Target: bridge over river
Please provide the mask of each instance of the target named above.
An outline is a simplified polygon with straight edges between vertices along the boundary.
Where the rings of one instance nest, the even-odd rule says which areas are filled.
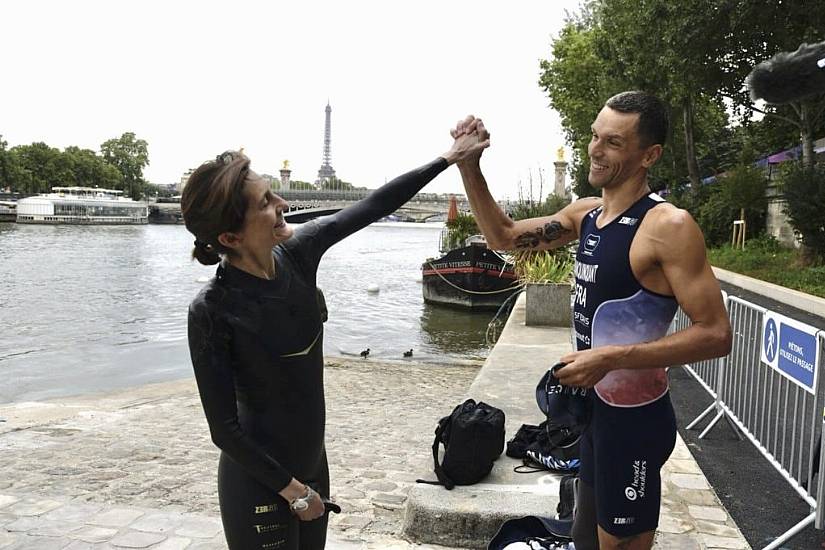
[[[297,223],[319,216],[328,215],[357,202],[370,194],[374,190],[368,189],[362,190],[280,190],[275,192],[289,202],[290,209],[286,216],[287,220]],[[449,195],[429,193],[419,193],[393,214],[402,219],[421,221],[445,219],[449,204]],[[459,210],[469,211],[469,204],[464,196],[456,196]]]
[[[317,217],[332,214],[368,196],[374,190],[365,189],[361,190],[276,190],[277,194],[287,200],[290,206],[285,218],[292,223],[301,223]],[[449,195],[429,193],[419,193],[393,214],[400,219],[408,221],[434,221],[445,220],[449,204]],[[182,223],[180,203],[161,200],[149,204],[149,223]],[[459,210],[470,211],[469,203],[464,196],[456,196]]]

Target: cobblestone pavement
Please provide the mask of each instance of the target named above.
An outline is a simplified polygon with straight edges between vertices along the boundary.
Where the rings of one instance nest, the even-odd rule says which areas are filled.
[[[93,396],[0,406],[0,493],[0,549],[67,550],[134,548],[203,550],[224,548],[216,491],[217,449],[212,445],[193,380],[185,380]],[[429,455],[434,426],[465,394],[477,371],[476,367],[364,361],[328,360],[326,375],[327,413],[327,444],[332,482],[332,495],[345,512],[331,518],[329,548],[345,550],[360,548],[406,549],[416,547],[399,539],[406,493]]]

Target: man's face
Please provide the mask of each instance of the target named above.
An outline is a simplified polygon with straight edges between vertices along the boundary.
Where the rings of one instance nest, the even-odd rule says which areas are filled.
[[[622,113],[605,106],[598,115],[592,126],[592,137],[588,147],[588,154],[590,158],[589,183],[597,189],[613,188],[620,185],[641,171],[646,170],[653,162],[648,162],[649,148],[642,148],[637,131],[639,118],[639,113]]]

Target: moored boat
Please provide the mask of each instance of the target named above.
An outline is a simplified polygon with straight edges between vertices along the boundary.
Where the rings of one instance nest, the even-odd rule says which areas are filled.
[[[0,222],[12,222],[16,221],[17,213],[17,202],[11,201],[0,201]]]
[[[24,198],[17,202],[17,222],[35,224],[67,224],[86,225],[109,224],[146,224],[148,220],[148,211],[146,203],[136,201],[122,196],[123,191],[86,187],[53,187],[50,193]]]
[[[425,302],[475,309],[497,309],[515,292],[521,288],[512,264],[487,246],[483,236],[477,234],[467,239],[463,246],[447,250],[444,255],[436,259],[427,260],[422,266],[422,289]],[[448,231],[446,227],[442,234],[441,243],[447,242]]]

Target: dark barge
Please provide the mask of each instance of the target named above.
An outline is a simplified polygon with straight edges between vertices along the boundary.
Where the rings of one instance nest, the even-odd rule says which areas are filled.
[[[481,310],[497,310],[513,293],[522,288],[514,271],[514,266],[494,251],[489,249],[481,236],[468,238],[468,245],[450,250],[444,255],[436,259],[427,260],[422,266],[422,289],[425,302]]]

